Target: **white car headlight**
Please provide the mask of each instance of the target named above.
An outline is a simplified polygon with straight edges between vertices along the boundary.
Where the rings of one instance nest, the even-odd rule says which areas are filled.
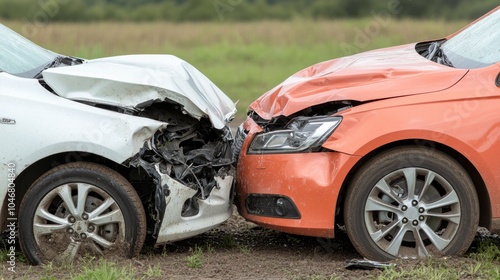
[[[312,151],[316,148],[320,147],[323,142],[330,136],[340,123],[342,119],[341,117],[322,116],[320,117],[299,117],[294,119],[287,124],[283,130],[273,131],[256,135],[252,141],[248,150],[248,154],[275,153],[290,153],[306,151],[307,150]]]

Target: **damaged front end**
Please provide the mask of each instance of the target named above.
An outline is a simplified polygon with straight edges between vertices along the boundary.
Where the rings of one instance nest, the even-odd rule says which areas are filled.
[[[165,102],[154,104],[142,112],[138,116],[156,119],[168,123],[166,127],[157,131],[155,135],[148,141],[144,145],[140,152],[126,164],[142,168],[152,177],[155,184],[154,203],[150,213],[154,222],[152,233],[153,238],[157,239],[157,244],[186,238],[198,234],[211,228],[228,219],[231,214],[233,191],[232,187],[234,174],[231,149],[233,138],[229,128],[215,129],[207,118],[195,119],[182,113],[175,104]]]
[[[320,145],[339,123],[341,118],[331,116],[344,110],[357,106],[363,103],[350,100],[328,102],[308,107],[288,116],[281,115],[268,120],[258,115],[256,111],[250,111],[248,117],[259,127],[259,131],[247,152],[251,154],[303,152],[307,151],[312,152],[323,150]],[[234,161],[237,161],[246,137],[248,136],[249,130],[245,129],[245,124],[241,124],[237,131],[232,149]]]
[[[135,153],[120,164],[126,167],[134,167],[139,174],[130,175],[129,179],[139,193],[148,214],[148,231],[158,244],[188,238],[210,229],[227,220],[232,215],[233,184],[234,172],[231,149],[233,138],[227,123],[232,120],[236,111],[234,104],[222,91],[205,76],[190,64],[174,56],[168,55],[131,55],[91,60],[77,66],[51,68],[43,71],[43,81],[47,88],[59,96],[85,104],[138,118],[158,121],[161,127],[152,133],[145,142],[133,140]]]

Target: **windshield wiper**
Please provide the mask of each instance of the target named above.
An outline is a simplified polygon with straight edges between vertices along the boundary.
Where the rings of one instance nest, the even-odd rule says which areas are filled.
[[[68,56],[57,56],[55,59],[45,66],[44,67],[35,77],[36,79],[40,79],[42,76],[42,72],[50,68],[53,68],[58,67],[64,64],[66,66],[71,66],[81,64],[85,61],[84,60],[79,58]]]
[[[42,77],[42,72],[46,70],[47,69],[59,66],[61,64],[65,57],[63,56],[57,56],[57,57],[44,67],[35,77],[35,79],[38,79]]]
[[[448,58],[444,52],[441,46],[441,42],[432,42],[429,46],[427,52],[428,53],[424,56],[428,59],[437,63],[451,67],[454,67],[452,63]]]

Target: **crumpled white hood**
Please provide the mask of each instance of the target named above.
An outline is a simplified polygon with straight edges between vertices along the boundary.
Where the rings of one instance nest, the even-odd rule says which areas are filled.
[[[204,75],[190,64],[172,55],[127,55],[91,60],[81,65],[53,68],[43,71],[43,77],[46,83],[59,95],[68,99],[124,107],[142,109],[152,102],[157,101],[170,100],[183,105],[186,112],[199,120],[202,116],[208,116],[215,128],[222,129],[234,116],[236,109],[233,102],[213,83]]]

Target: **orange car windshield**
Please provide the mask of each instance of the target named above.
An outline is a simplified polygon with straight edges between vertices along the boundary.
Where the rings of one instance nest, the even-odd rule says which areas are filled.
[[[500,9],[470,26],[447,41],[442,46],[443,51],[454,67],[468,69],[483,67],[494,64],[500,61]]]

